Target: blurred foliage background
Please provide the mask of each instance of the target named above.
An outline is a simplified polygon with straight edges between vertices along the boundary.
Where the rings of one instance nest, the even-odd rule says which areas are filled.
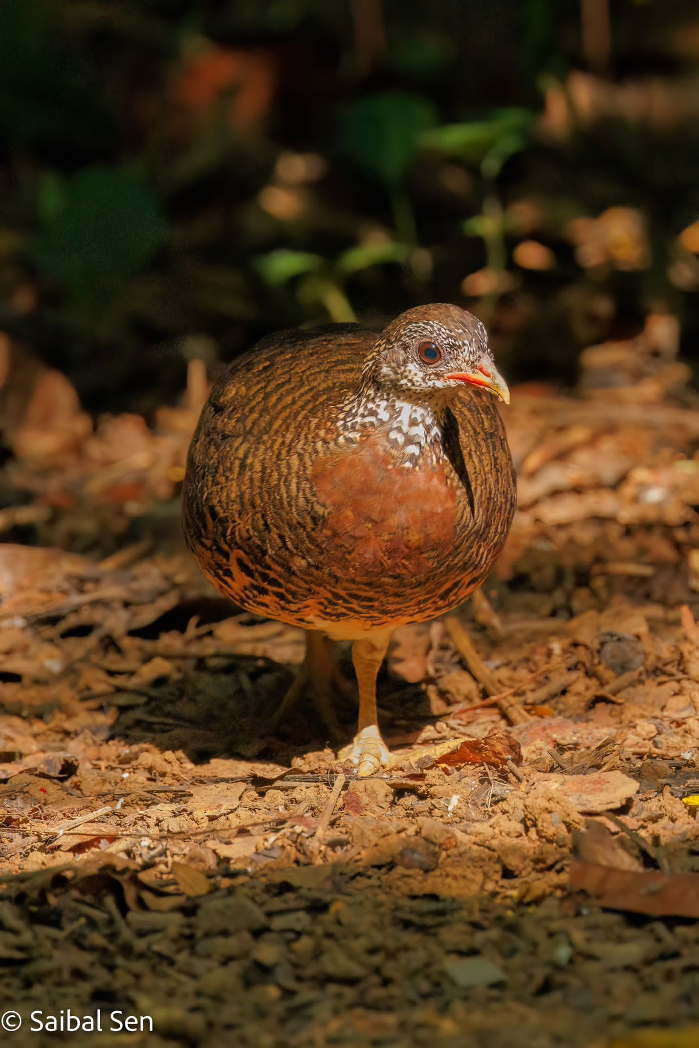
[[[699,10],[693,0],[446,0],[417,4],[389,0],[0,0],[0,330],[69,377],[90,410],[151,409],[182,390],[188,360],[201,356],[213,369],[274,328],[356,318],[378,320],[425,300],[460,302],[487,320],[502,367],[512,379],[573,382],[581,347],[639,331],[649,311],[667,311],[681,318],[684,356],[696,365],[699,327]]]

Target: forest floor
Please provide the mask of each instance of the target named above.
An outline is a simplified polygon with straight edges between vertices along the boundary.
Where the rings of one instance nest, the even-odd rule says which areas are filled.
[[[177,486],[203,383],[194,367],[183,407],[163,409],[151,425],[135,414],[101,419],[93,429],[69,395],[61,408],[18,410],[2,479],[0,574],[3,714],[0,718],[0,962],[3,966],[3,1004],[24,1018],[10,1044],[38,1044],[30,1012],[101,1014],[103,1032],[86,1035],[90,1044],[388,1045],[587,1046],[610,1048],[682,1048],[699,1043],[699,836],[692,799],[699,789],[699,411],[665,342],[648,331],[640,339],[588,355],[579,394],[567,396],[545,385],[515,388],[506,420],[519,475],[519,511],[510,542],[484,596],[445,621],[399,630],[380,684],[380,721],[396,762],[385,774],[360,781],[339,764],[309,703],[272,733],[268,721],[304,651],[298,630],[257,620],[218,599],[202,580],[180,540]],[[114,1034],[111,1011],[151,1017],[154,1033]],[[349,740],[356,710],[338,698],[339,717]],[[611,395],[589,379],[600,368],[616,376]],[[462,626],[484,661],[460,656]],[[38,385],[62,382],[51,372]]]

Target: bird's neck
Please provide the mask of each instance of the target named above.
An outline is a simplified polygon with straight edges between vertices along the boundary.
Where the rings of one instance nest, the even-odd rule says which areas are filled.
[[[427,403],[414,402],[374,389],[365,387],[354,394],[341,405],[339,415],[340,428],[342,441],[349,444],[356,443],[373,431],[381,431],[390,449],[395,452],[398,464],[407,467],[415,465],[425,456],[434,457],[442,437],[442,427],[437,409]]]

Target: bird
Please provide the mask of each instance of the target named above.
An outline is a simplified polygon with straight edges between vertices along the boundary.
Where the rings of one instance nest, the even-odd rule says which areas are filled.
[[[183,520],[186,543],[211,583],[244,610],[306,630],[306,655],[300,672],[281,707],[284,711],[308,684],[332,725],[337,725],[331,705],[336,690],[335,641],[350,641],[359,699],[357,732],[338,757],[360,777],[390,767],[392,759],[377,722],[376,679],[394,630],[404,624],[430,621],[460,605],[486,579],[507,537],[515,509],[515,474],[497,401],[509,403],[508,385],[497,370],[483,322],[465,309],[445,302],[411,307],[384,326],[336,324],[280,332],[267,337],[232,362],[213,386],[190,445],[183,484]]]

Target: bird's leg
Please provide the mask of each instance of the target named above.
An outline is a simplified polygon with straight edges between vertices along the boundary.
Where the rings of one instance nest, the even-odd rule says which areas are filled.
[[[333,643],[327,636],[316,631],[306,631],[307,642],[306,659],[312,701],[320,718],[332,737],[337,740],[341,734],[333,701],[333,688],[338,673],[336,656]]]
[[[305,657],[283,699],[270,721],[270,727],[273,731],[289,713],[294,709],[303,693],[308,689],[312,700],[320,718],[330,734],[335,739],[340,736],[340,730],[332,700],[332,691],[337,672],[336,662],[332,642],[324,635],[316,631],[306,631],[306,652]]]
[[[378,724],[376,696],[376,682],[379,669],[387,650],[391,632],[380,632],[355,641],[352,650],[353,661],[358,685],[359,701],[358,731],[351,745],[343,749],[339,755],[341,759],[348,760],[356,766],[358,775],[362,777],[374,774],[382,768],[388,767],[391,760],[389,752],[381,736]]]

